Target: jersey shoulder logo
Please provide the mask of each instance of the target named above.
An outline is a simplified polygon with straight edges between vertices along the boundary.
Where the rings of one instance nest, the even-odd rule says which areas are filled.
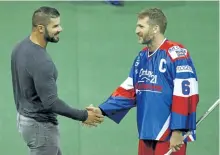
[[[173,46],[168,49],[168,53],[169,53],[172,59],[181,58],[182,57],[186,57],[188,53],[187,50],[187,49],[179,47],[181,46],[176,45],[174,46]]]

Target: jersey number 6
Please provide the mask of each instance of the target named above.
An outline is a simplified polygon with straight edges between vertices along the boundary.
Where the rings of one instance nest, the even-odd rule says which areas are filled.
[[[190,93],[190,82],[188,80],[184,80],[183,82],[182,80],[182,93],[185,95],[189,95]]]

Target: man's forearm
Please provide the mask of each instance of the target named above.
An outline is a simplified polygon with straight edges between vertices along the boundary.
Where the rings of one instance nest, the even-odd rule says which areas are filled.
[[[57,98],[53,104],[51,108],[54,113],[70,118],[75,119],[73,120],[84,121],[87,119],[88,115],[87,110],[81,110],[73,108],[68,105],[63,101],[61,99]]]

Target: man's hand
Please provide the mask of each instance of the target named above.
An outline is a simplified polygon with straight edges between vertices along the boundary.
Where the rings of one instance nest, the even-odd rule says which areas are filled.
[[[93,107],[91,104],[90,106],[86,108],[88,113],[88,119],[82,123],[84,124],[82,125],[84,125],[92,127],[90,126],[96,126],[104,121],[104,115],[103,117],[101,110],[99,108]]]
[[[170,149],[174,150],[172,151],[175,152],[179,150],[180,150],[180,149],[184,143],[183,142],[184,138],[183,140],[182,132],[180,131],[173,131],[171,136],[170,143]]]
[[[100,108],[92,106],[94,105],[89,105],[91,106],[85,108],[89,111],[93,111],[98,114],[102,115],[102,110],[101,112]]]

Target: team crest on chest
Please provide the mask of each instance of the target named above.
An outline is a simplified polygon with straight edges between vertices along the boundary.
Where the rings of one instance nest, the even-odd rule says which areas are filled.
[[[153,71],[147,70],[146,68],[146,70],[142,68],[141,68],[139,72],[139,78],[140,78],[139,82],[148,82],[154,84],[158,83],[157,82],[157,75],[154,74]]]

